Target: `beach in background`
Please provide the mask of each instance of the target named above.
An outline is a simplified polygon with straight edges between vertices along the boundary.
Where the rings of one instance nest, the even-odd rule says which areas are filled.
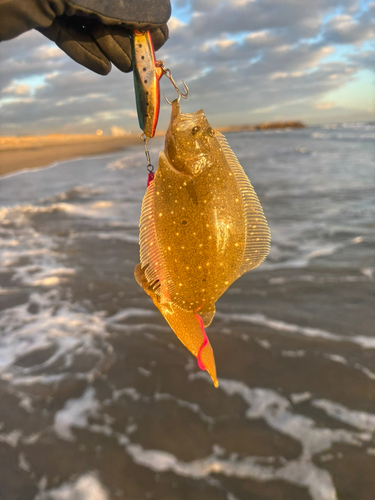
[[[234,283],[217,303],[217,314],[207,332],[215,354],[220,387],[216,390],[133,278],[133,268],[139,260],[138,221],[147,179],[144,150],[138,138],[134,144],[118,144],[122,151],[100,150],[101,156],[73,159],[51,158],[54,167],[16,173],[0,178],[0,500],[113,500],[373,500],[375,488],[375,124],[357,123],[295,129],[227,133],[227,138],[259,196],[272,232],[272,249],[266,262]],[[158,137],[149,143],[154,164],[164,142]],[[23,171],[29,162],[21,152],[15,165]]]
[[[56,163],[73,158],[103,154],[120,150],[125,148],[126,146],[133,145],[139,142],[139,135],[127,135],[107,136],[90,134],[84,135],[53,134],[44,136],[0,137],[0,176],[4,175],[8,175],[18,171],[44,167]]]
[[[66,160],[109,153],[122,150],[131,145],[140,145],[140,134],[128,132],[120,127],[115,126],[111,128],[112,135],[104,135],[102,130],[97,130],[96,134],[52,134],[41,136],[32,135],[28,136],[0,136],[0,176],[7,175],[20,171],[45,167]],[[255,125],[246,125],[218,128],[223,133],[274,129],[297,128],[305,128],[304,124],[299,121],[290,121],[286,122],[278,122],[262,123]],[[155,137],[164,137],[166,132],[160,130],[155,133]]]

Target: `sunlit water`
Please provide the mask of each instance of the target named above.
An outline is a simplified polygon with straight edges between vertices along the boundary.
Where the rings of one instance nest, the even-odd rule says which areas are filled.
[[[375,284],[375,124],[345,124],[299,130],[227,134],[228,140],[257,191],[272,231],[272,250],[263,266],[239,279],[217,303],[217,316],[207,332],[215,352],[220,385],[217,390],[177,339],[132,276],[138,257],[138,221],[147,175],[142,145],[111,155],[63,162],[48,169],[21,173],[0,179],[0,306],[0,460],[0,498],[49,500],[168,499],[209,499],[246,500],[250,498],[305,500],[373,499],[375,488]],[[155,163],[163,142],[154,139],[151,154]]]

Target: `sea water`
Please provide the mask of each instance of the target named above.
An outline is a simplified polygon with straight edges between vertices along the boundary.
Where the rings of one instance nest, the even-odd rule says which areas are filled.
[[[375,488],[375,276],[375,124],[357,123],[289,130],[231,133],[226,136],[259,196],[272,232],[272,249],[266,262],[234,283],[217,304],[217,316],[207,332],[215,352],[220,386],[217,390],[176,337],[133,278],[133,269],[138,260],[138,221],[147,179],[143,144],[109,155],[65,161],[40,170],[20,172],[0,179],[0,461],[0,498],[102,500],[117,499],[241,499],[258,498],[305,500],[372,499]],[[163,141],[156,139],[150,144],[154,165]]]

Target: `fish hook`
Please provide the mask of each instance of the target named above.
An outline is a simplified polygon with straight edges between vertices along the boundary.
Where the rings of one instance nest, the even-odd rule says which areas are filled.
[[[181,97],[185,99],[187,99],[189,93],[189,89],[186,83],[182,80],[183,85],[185,93],[181,92],[173,78],[172,74],[170,70],[171,69],[165,68],[164,61],[156,61],[156,65],[161,69],[163,73],[171,82],[173,86],[178,94],[178,101],[180,101]],[[170,104],[172,104],[168,99],[164,96],[165,100]]]

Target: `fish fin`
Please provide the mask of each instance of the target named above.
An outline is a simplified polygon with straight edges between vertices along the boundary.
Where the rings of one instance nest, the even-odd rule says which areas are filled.
[[[211,323],[216,312],[215,305],[213,305],[210,310],[205,310],[203,307],[202,310],[197,311],[197,314],[201,317],[203,321],[204,327],[208,327]]]
[[[267,256],[270,250],[270,232],[263,210],[256,194],[250,182],[237,158],[228,144],[224,136],[220,133],[216,131],[216,137],[232,172],[236,180],[242,196],[243,205],[245,213],[246,233],[246,240],[242,263],[239,270],[238,277],[261,264]]]
[[[152,298],[158,302],[165,303],[169,302],[170,296],[168,289],[172,281],[166,268],[162,254],[159,248],[155,229],[154,208],[154,204],[155,182],[154,181],[149,184],[143,200],[140,221],[140,235],[139,239],[140,245],[140,270],[136,265],[135,273],[135,277],[137,281]]]

